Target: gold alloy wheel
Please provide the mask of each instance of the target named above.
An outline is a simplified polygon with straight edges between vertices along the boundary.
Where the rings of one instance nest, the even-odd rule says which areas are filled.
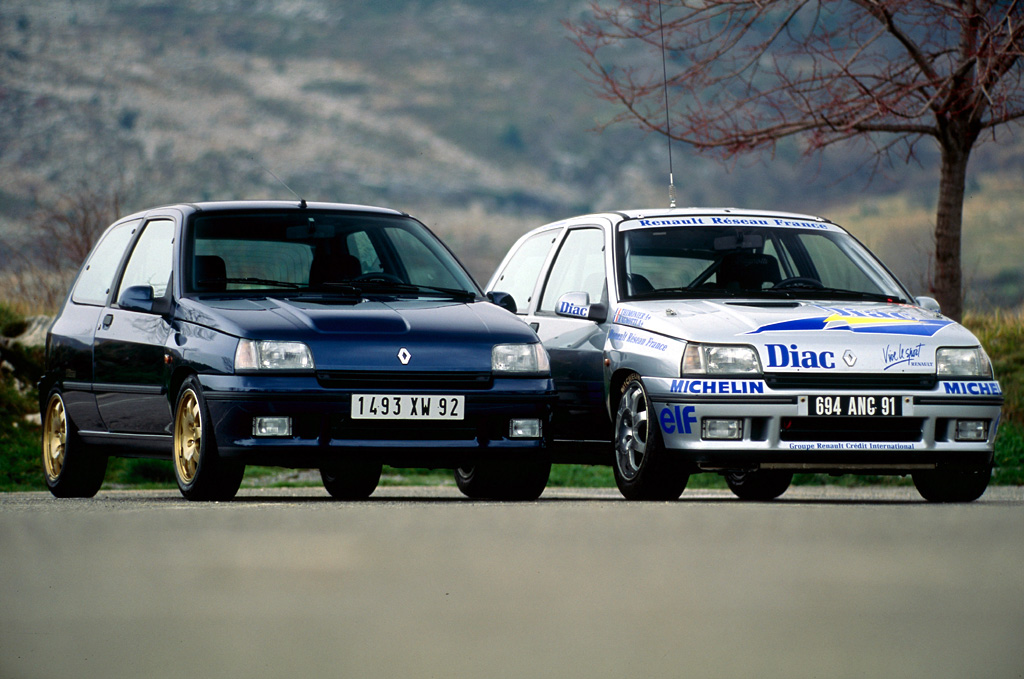
[[[202,436],[202,420],[199,402],[196,393],[191,389],[187,389],[181,398],[176,413],[174,432],[174,461],[179,478],[183,484],[188,485],[194,480],[198,466]]]
[[[43,456],[45,473],[50,481],[56,481],[60,475],[65,463],[67,436],[67,423],[64,405],[60,396],[55,394],[51,398],[47,406],[42,439]]]

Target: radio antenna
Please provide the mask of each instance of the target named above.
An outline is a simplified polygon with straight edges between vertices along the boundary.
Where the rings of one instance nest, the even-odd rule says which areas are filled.
[[[308,206],[304,198],[303,198],[293,190],[281,179],[272,171],[257,160],[254,155],[250,155],[250,160],[270,175],[286,189],[291,193],[300,201],[299,204],[300,209],[304,209]]]
[[[669,175],[669,208],[676,208],[676,192],[674,184],[672,153],[672,143],[668,88],[667,65],[662,4],[662,0],[659,0],[658,6],[659,10],[659,24],[663,73],[664,104],[666,121],[666,133],[668,149]]]

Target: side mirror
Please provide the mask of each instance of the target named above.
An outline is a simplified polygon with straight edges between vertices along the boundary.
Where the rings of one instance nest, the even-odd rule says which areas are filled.
[[[123,309],[146,313],[155,313],[161,315],[167,315],[171,310],[171,303],[169,297],[154,298],[154,292],[152,286],[145,285],[129,286],[122,292],[118,301],[118,306]]]
[[[487,292],[486,295],[489,301],[500,307],[505,309],[514,314],[517,313],[517,305],[512,295],[504,292],[497,291]]]
[[[569,292],[559,297],[556,307],[556,314],[560,316],[585,319],[600,323],[604,322],[607,318],[607,307],[603,304],[590,304],[589,294],[585,292]]]
[[[936,313],[941,313],[941,307],[937,300],[928,296],[917,296],[915,302],[921,307],[929,311],[932,311]]]
[[[153,311],[154,296],[152,287],[147,285],[138,285],[129,287],[122,292],[118,300],[118,306],[127,310],[149,313]]]

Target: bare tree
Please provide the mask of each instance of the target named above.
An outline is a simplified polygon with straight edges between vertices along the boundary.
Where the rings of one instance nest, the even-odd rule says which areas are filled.
[[[616,6],[592,4],[592,18],[568,25],[600,96],[625,108],[612,122],[626,120],[723,157],[760,149],[772,150],[781,139],[797,138],[808,155],[840,143],[858,141],[866,145],[878,163],[913,159],[921,139],[935,139],[941,159],[932,290],[948,316],[962,317],[961,231],[966,174],[971,151],[980,141],[995,140],[995,128],[1024,118],[1021,57],[1024,52],[1024,0],[620,0]],[[646,43],[656,50],[666,45],[667,70],[634,63],[614,63],[630,52],[612,49],[625,43]]]

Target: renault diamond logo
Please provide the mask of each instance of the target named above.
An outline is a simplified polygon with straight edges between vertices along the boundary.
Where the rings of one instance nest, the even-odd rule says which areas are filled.
[[[853,367],[857,361],[857,357],[851,350],[847,349],[843,355],[843,360],[849,367]]]
[[[403,365],[408,365],[411,359],[411,355],[408,350],[403,346],[398,353],[397,356],[400,361]]]

